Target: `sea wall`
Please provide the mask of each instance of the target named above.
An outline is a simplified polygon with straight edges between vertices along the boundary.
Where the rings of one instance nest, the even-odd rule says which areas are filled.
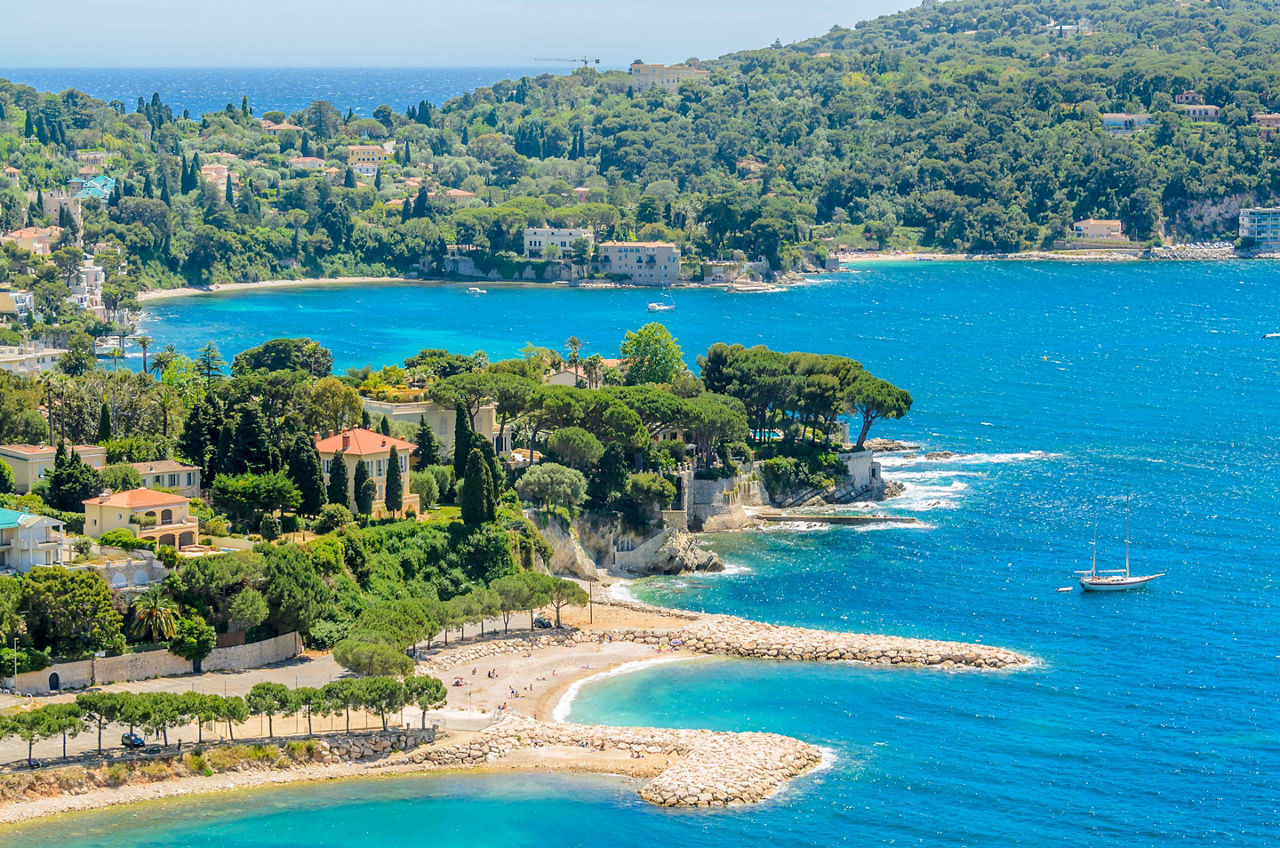
[[[691,475],[688,484],[689,488],[688,519],[690,527],[707,532],[739,529],[752,523],[744,508],[748,506],[760,506],[767,503],[767,495],[759,478],[751,466],[745,466],[742,472],[730,478],[715,480],[701,480]]]
[[[855,661],[870,665],[994,670],[1028,667],[1032,658],[1003,648],[976,644],[869,634],[845,633],[765,624],[731,616],[709,615],[673,628],[620,629],[592,632],[565,629],[541,634],[502,635],[463,647],[443,650],[423,663],[429,673],[440,674],[454,667],[475,663],[487,657],[518,652],[525,653],[538,647],[567,646],[591,642],[625,641],[686,650],[697,653],[758,659],[816,661]]]

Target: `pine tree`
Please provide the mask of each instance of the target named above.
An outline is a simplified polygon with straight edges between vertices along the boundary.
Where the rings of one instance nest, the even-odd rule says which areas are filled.
[[[338,451],[331,460],[330,467],[329,480],[326,489],[326,495],[328,502],[350,507],[350,499],[348,493],[348,478],[344,452]]]
[[[108,403],[104,400],[101,406],[98,426],[97,439],[97,445],[103,445],[112,438],[112,430],[111,411]]]
[[[313,438],[304,433],[300,433],[293,442],[288,461],[289,476],[298,488],[302,497],[298,512],[307,515],[317,515],[326,501],[326,495],[321,460]]]
[[[380,434],[386,436],[391,436],[390,421],[389,417],[384,415],[380,421],[379,430]]]
[[[385,485],[385,507],[394,514],[398,514],[403,506],[403,485],[400,467],[399,453],[393,444],[390,449],[389,462]]]
[[[456,405],[453,448],[453,466],[455,474],[455,480],[461,481],[465,475],[472,432],[465,410],[460,403]]]
[[[364,460],[359,460],[356,466],[353,480],[357,514],[368,515],[372,513],[372,498],[366,503],[367,489],[366,484],[374,482],[370,479],[367,465]]]
[[[414,453],[416,468],[420,469],[430,465],[439,464],[440,460],[438,443],[433,430],[425,420],[424,416],[420,415],[419,425],[416,437],[417,443]]]
[[[465,525],[476,525],[495,519],[496,505],[492,491],[492,478],[489,465],[480,450],[473,448],[467,458],[465,468],[466,472],[460,499],[461,516]]]
[[[249,473],[258,474],[270,472],[272,465],[271,450],[265,425],[259,407],[255,404],[247,404],[241,411],[237,420],[230,455],[224,458],[223,472],[233,474]]]

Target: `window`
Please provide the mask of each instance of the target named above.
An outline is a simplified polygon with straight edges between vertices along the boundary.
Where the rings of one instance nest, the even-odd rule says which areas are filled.
[[[323,470],[326,475],[330,473],[331,460],[325,459],[323,462]]]
[[[169,474],[169,481],[168,486],[172,487],[176,486],[178,482],[178,474]]]

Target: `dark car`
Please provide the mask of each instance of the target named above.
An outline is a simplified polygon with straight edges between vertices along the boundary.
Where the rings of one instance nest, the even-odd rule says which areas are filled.
[[[550,628],[553,626],[551,621],[545,617],[539,616],[534,619],[534,626],[537,628]]]
[[[146,744],[144,739],[135,733],[124,733],[121,738],[121,743],[124,747],[137,749],[145,747]]]

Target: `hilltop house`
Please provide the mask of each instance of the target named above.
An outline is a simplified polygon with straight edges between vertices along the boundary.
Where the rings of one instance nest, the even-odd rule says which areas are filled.
[[[656,85],[674,93],[682,83],[689,81],[703,81],[709,78],[710,74],[708,70],[697,68],[682,64],[669,66],[658,64],[637,63],[630,65],[633,89],[638,92]]]
[[[23,290],[0,290],[0,319],[18,320],[34,309],[34,297],[32,292]]]
[[[34,376],[53,369],[62,355],[68,352],[59,348],[47,347],[40,342],[25,342],[15,346],[0,346],[0,370],[27,376]]]
[[[68,188],[74,197],[81,200],[92,198],[105,203],[110,197],[116,186],[116,180],[109,176],[98,175],[87,179],[81,178],[72,179],[68,183]]]
[[[158,460],[160,461],[131,463],[132,467],[139,472],[144,488],[160,487],[171,490],[178,494],[192,498],[200,497],[201,490],[200,468],[172,460]]]
[[[1272,138],[1280,129],[1280,113],[1261,113],[1252,116],[1251,121],[1259,127],[1260,136],[1264,142],[1269,142]]]
[[[1146,113],[1104,113],[1101,118],[1104,131],[1112,134],[1125,135],[1134,133],[1143,130],[1150,124],[1151,116]]]
[[[0,242],[15,242],[17,246],[38,256],[48,256],[52,251],[52,244],[57,242],[63,231],[60,227],[27,227],[7,232],[0,236]]]
[[[1174,96],[1174,103],[1180,105],[1203,105],[1205,102],[1204,96],[1195,90],[1187,90]]]
[[[416,427],[422,419],[431,427],[442,454],[447,456],[452,450],[454,434],[455,407],[437,404],[429,400],[399,403],[362,398],[363,407],[371,414],[382,414],[394,421],[405,422]],[[490,403],[480,407],[475,417],[473,431],[483,435],[493,443],[499,455],[509,449],[510,432],[501,437],[498,434],[496,407]]]
[[[1216,105],[1199,103],[1201,104],[1178,104],[1174,106],[1175,109],[1194,121],[1217,121],[1219,116],[1220,107]]]
[[[22,511],[0,508],[0,570],[12,569],[24,574],[33,567],[56,565],[63,563],[64,538],[63,534],[64,522],[54,518]]]
[[[374,177],[383,163],[387,161],[387,151],[380,145],[347,145],[347,163],[355,172],[367,177]]]
[[[20,170],[12,166],[5,166],[3,173],[4,177],[11,185],[15,189],[19,188],[20,178],[21,174]]]
[[[377,486],[373,506],[373,516],[378,517],[386,514],[385,502],[387,473],[390,467],[390,449],[395,446],[402,482],[403,510],[421,512],[421,506],[418,496],[408,491],[409,469],[409,457],[417,445],[406,441],[361,428],[353,428],[337,434],[331,432],[325,437],[316,434],[316,446],[321,458],[324,477],[327,487],[333,462],[341,455],[347,470],[348,506],[353,507],[355,499],[355,470],[358,463],[363,462],[370,478]]]
[[[324,160],[320,158],[312,156],[299,156],[288,159],[287,163],[291,168],[298,169],[317,169],[322,168],[324,164]]]
[[[0,446],[0,460],[8,464],[13,471],[15,482],[14,491],[19,494],[29,493],[36,482],[45,478],[52,469],[56,455],[56,448],[48,445],[10,444]],[[106,449],[95,445],[69,445],[69,450],[74,451],[88,465],[99,470],[106,466]]]
[[[286,122],[277,123],[273,121],[264,119],[262,122],[263,132],[269,136],[276,137],[282,132],[287,131],[300,132],[304,129],[299,126]]]
[[[678,281],[680,272],[680,254],[676,244],[667,242],[602,242],[600,246],[601,270],[609,274],[617,275],[629,282],[644,285],[672,285]]]
[[[96,538],[113,529],[127,529],[142,539],[154,540],[159,544],[182,548],[196,543],[199,529],[198,518],[190,514],[190,498],[144,488],[139,488],[115,493],[106,493],[84,501],[85,515],[84,533]]]

